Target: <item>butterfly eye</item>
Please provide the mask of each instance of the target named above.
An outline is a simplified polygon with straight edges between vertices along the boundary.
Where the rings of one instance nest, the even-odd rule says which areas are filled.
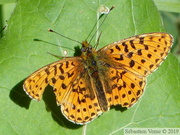
[[[92,52],[92,46],[88,46],[90,47],[82,47],[81,52],[93,53]]]
[[[87,48],[87,52],[90,53],[92,53],[92,47],[91,46]]]
[[[81,52],[85,52],[86,51],[85,47],[82,47],[81,50]]]

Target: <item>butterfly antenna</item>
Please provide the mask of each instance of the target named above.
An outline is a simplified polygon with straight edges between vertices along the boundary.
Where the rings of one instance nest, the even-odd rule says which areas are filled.
[[[108,12],[104,12],[102,13],[93,27],[93,28],[90,33],[86,39],[87,40],[92,32],[95,28],[97,25],[97,23],[104,14],[107,14],[98,28],[94,33],[89,42],[90,43],[96,34],[97,32],[100,28],[106,19],[107,17],[111,10],[112,11],[115,7],[116,6],[112,6],[109,10]],[[98,37],[98,39],[99,39],[99,38]],[[96,44],[96,46],[97,46],[97,45]]]
[[[99,43],[99,42],[102,32],[98,35],[98,37],[97,41],[94,47],[96,50],[98,45]]]
[[[65,48],[70,50],[74,51],[74,50],[68,47],[62,46],[55,44],[52,43],[44,40],[38,39],[33,39],[33,41],[38,41],[42,42],[53,45],[54,46]]]
[[[78,43],[78,44],[82,44],[82,43],[78,41],[68,37],[61,34],[51,29],[48,29],[49,32],[52,32],[57,34],[65,38]]]
[[[100,16],[94,25],[92,29],[88,35],[86,39],[87,42],[87,38],[88,39],[95,28],[97,24],[97,23],[100,19],[102,16],[101,17]],[[102,13],[102,15],[103,15],[103,14]]]

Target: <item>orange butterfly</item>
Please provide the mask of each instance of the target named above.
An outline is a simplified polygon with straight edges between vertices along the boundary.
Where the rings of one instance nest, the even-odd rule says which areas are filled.
[[[96,51],[86,40],[82,42],[81,56],[77,57],[68,57],[66,58],[47,65],[32,73],[25,81],[23,87],[26,93],[32,98],[40,101],[45,88],[48,84],[52,86],[56,97],[57,105],[61,105],[61,111],[66,118],[72,122],[79,124],[85,124],[94,119],[102,113],[109,110],[112,105],[120,105],[123,107],[130,107],[135,104],[144,91],[147,76],[157,69],[158,67],[167,56],[173,42],[173,38],[170,34],[158,32],[154,33],[149,33],[135,36],[112,43]]]

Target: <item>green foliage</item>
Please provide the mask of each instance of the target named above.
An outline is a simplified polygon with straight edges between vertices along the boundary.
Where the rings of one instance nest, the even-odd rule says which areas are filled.
[[[154,0],[154,1],[156,4],[159,10],[171,12],[175,12],[180,13],[180,0]]]
[[[30,99],[22,89],[23,80],[35,70],[58,59],[46,53],[48,52],[62,56],[65,49],[68,53],[68,56],[73,56],[75,52],[71,50],[80,45],[75,42],[65,39],[53,33],[46,31],[50,28],[62,34],[81,42],[87,37],[97,19],[97,10],[100,5],[105,5],[109,7],[115,5],[116,7],[110,14],[100,30],[102,34],[98,48],[100,48],[112,42],[125,38],[139,34],[164,31],[160,17],[157,8],[151,0],[135,0],[131,1],[123,0],[114,0],[110,1],[106,0],[96,1],[87,0],[87,1],[80,0],[72,1],[62,0],[36,1],[38,0],[25,1],[22,0],[18,2],[13,14],[8,22],[8,27],[5,35],[0,41],[0,88],[1,92],[0,97],[0,134],[18,134],[22,135],[43,134],[70,134],[77,135],[82,134],[84,127],[71,123],[61,114],[60,109],[56,104],[55,97],[51,88],[46,88],[43,99],[40,103]],[[180,127],[180,114],[179,106],[180,104],[180,83],[180,68],[177,59],[170,54],[158,70],[148,77],[148,83],[144,94],[140,100],[132,108],[126,109],[119,106],[113,108],[88,124],[85,132],[87,135],[96,134],[123,134],[123,128],[133,128]],[[43,42],[33,41],[33,39],[41,39],[53,44],[49,44]],[[90,44],[96,44],[94,38]],[[57,43],[60,47],[52,45]]]

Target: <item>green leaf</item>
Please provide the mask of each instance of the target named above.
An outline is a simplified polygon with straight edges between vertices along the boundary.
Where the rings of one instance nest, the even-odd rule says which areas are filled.
[[[170,54],[160,67],[153,74],[149,76],[145,92],[141,99],[133,107],[126,109],[119,106],[113,108],[107,112],[105,112],[98,118],[91,122],[85,127],[71,123],[60,113],[60,107],[57,107],[54,94],[51,87],[47,88],[44,94],[43,100],[39,102],[30,99],[23,90],[22,85],[25,78],[37,69],[58,59],[48,54],[48,52],[58,55],[63,56],[63,51],[67,51],[69,57],[74,55],[74,48],[80,45],[55,34],[47,31],[50,28],[64,35],[81,42],[86,39],[97,19],[97,10],[101,4],[110,7],[114,4],[116,8],[109,14],[107,19],[100,29],[102,33],[98,49],[112,42],[125,38],[139,34],[164,31],[160,17],[156,7],[151,0],[135,0],[131,1],[123,0],[110,0],[94,1],[88,0],[84,1],[80,0],[73,1],[61,0],[38,1],[34,0],[29,1],[19,0],[17,5],[8,23],[6,34],[0,41],[0,79],[1,77],[0,86],[1,93],[0,96],[0,134],[19,134],[23,135],[40,134],[72,134],[77,135],[82,134],[84,129],[85,134],[123,134],[123,128],[134,128],[138,127],[142,128],[157,127],[179,127],[180,113],[179,107],[180,89],[179,83],[180,79],[179,66],[177,59]],[[49,42],[50,44],[32,40],[39,39]],[[94,37],[91,44],[96,44]],[[59,47],[51,44],[57,44]]]
[[[18,1],[16,0],[0,0],[0,4],[5,4],[14,3]]]
[[[180,0],[154,0],[154,1],[156,4],[159,10],[171,12],[175,12],[180,13]]]

